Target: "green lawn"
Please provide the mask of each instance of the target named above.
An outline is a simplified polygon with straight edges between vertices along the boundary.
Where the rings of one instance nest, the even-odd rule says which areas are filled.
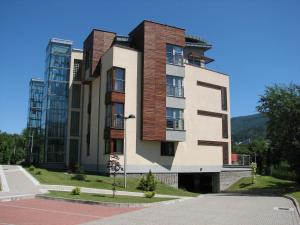
[[[243,178],[238,181],[232,185],[226,190],[229,192],[251,192],[255,193],[264,192],[281,195],[290,195],[297,199],[300,205],[300,186],[295,183],[295,182],[276,178],[269,176],[257,176],[256,184],[252,184],[252,179],[251,177]]]
[[[45,184],[53,184],[66,185],[84,187],[94,188],[107,189],[111,189],[111,185],[113,181],[112,177],[96,175],[87,175],[87,181],[80,181],[72,179],[73,174],[70,174],[66,172],[56,171],[52,171],[44,169],[37,168],[31,171],[27,168],[28,172],[30,172],[40,183]],[[175,188],[169,186],[158,182],[156,193],[159,194],[163,194],[183,196],[197,196],[198,194]],[[117,184],[118,182],[117,190],[123,190],[137,192],[142,192],[137,189],[138,184],[140,179],[134,178],[127,178],[127,187],[125,190],[123,187],[123,178],[117,178]],[[42,174],[37,174],[39,170]]]
[[[88,200],[93,201],[104,202],[125,203],[150,203],[164,201],[175,199],[176,198],[155,198],[157,197],[151,198],[140,197],[128,196],[124,196],[118,195],[114,198],[110,195],[94,194],[82,193],[79,195],[73,195],[69,192],[50,191],[52,192],[49,193],[44,196],[57,197],[69,199]]]

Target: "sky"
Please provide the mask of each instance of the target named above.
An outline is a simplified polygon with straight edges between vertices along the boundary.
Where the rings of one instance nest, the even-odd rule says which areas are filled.
[[[84,0],[0,0],[0,130],[12,133],[19,133],[26,127],[29,89],[29,81],[31,77],[38,77],[43,78],[44,71],[45,49],[49,39],[54,37],[73,40],[75,48],[82,48],[82,43],[93,27],[114,32],[120,35],[126,35],[144,19],[150,20],[187,29],[186,34],[199,36],[213,45],[212,49],[206,52],[207,56],[216,60],[207,67],[230,75],[231,113],[232,117],[252,114],[256,113],[256,108],[260,95],[264,94],[265,87],[276,84],[300,83],[300,0],[294,0],[194,0],[164,0],[154,0],[150,1],[142,0],[112,1]]]

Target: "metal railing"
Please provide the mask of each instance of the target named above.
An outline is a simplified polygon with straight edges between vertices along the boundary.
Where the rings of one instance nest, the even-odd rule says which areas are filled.
[[[123,117],[118,114],[114,114],[112,120],[112,126],[113,128],[122,129],[124,128],[124,121]]]
[[[184,97],[184,88],[182,87],[175,86],[171,85],[167,85],[167,96],[176,97]]]
[[[172,118],[168,118],[168,117],[166,118],[167,122],[167,129],[180,130],[184,130],[184,119]]]
[[[246,166],[250,166],[251,162],[251,157],[250,155],[242,154],[232,154],[231,157],[232,165]]]

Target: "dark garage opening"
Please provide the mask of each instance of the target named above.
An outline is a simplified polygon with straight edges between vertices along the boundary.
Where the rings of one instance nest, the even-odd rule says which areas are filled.
[[[185,189],[185,190],[198,193],[212,193],[213,191],[213,173],[179,173],[178,176],[178,184],[179,188]]]

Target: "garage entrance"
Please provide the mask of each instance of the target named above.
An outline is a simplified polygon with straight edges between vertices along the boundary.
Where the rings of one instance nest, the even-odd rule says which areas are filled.
[[[214,188],[214,182],[216,182],[216,179],[213,179],[214,175],[216,175],[216,173],[179,173],[178,176],[178,187],[192,192],[201,193],[210,193],[215,192],[213,186]]]

